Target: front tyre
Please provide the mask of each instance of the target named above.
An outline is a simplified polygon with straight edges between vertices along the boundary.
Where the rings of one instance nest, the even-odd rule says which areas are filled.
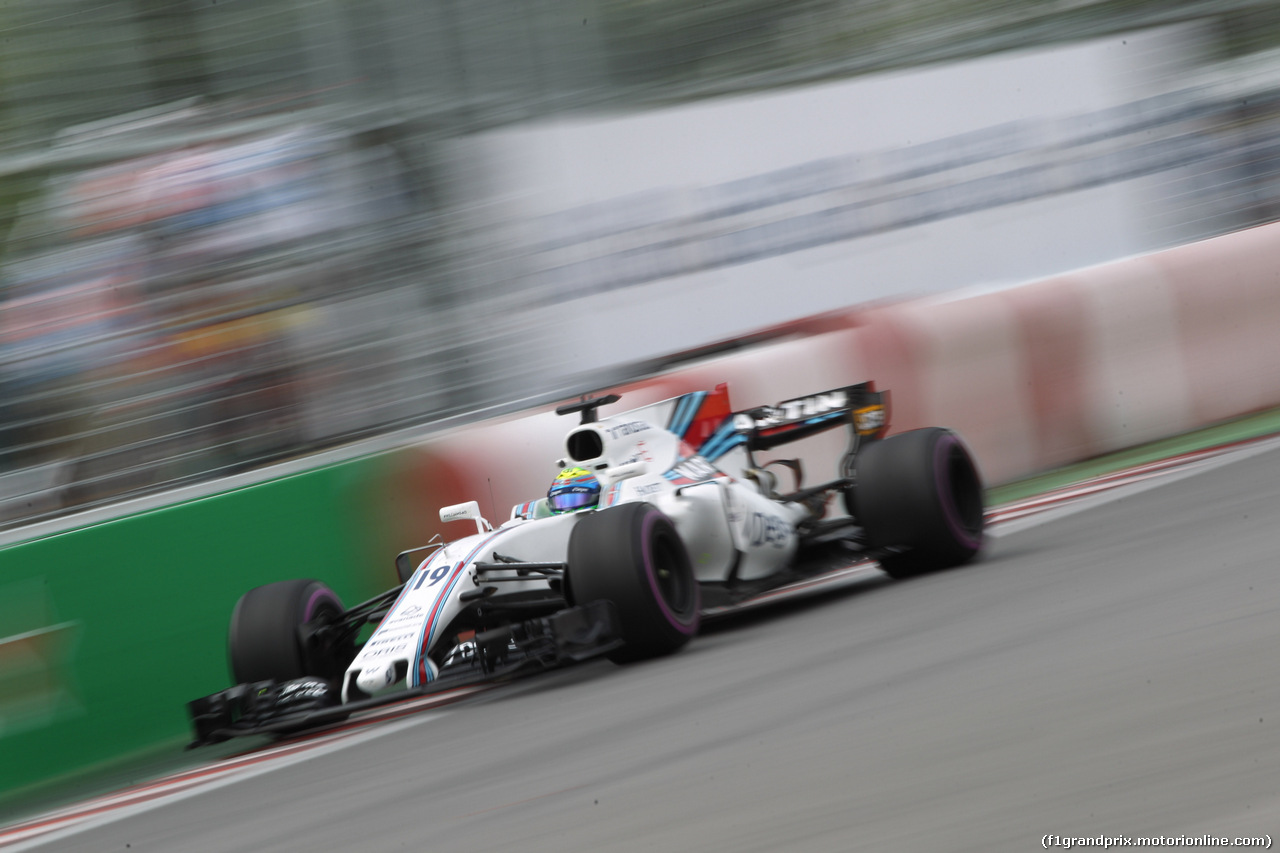
[[[869,545],[882,553],[880,564],[885,572],[896,579],[960,565],[975,557],[982,545],[984,537],[983,486],[971,454],[953,431],[941,428],[927,428],[902,433],[864,446],[855,457],[856,489],[846,497],[849,511],[863,528]]]
[[[251,589],[240,598],[232,614],[228,636],[229,658],[234,682],[238,684],[267,680],[281,682],[309,676],[338,680],[354,655],[354,644],[349,640],[336,646],[307,629],[335,623],[344,611],[342,602],[330,588],[316,580],[298,579],[273,583]]]
[[[624,646],[609,655],[616,662],[627,662],[669,654],[684,646],[697,631],[700,623],[700,594],[684,544],[671,521],[651,503],[630,503],[582,515],[573,527],[568,550],[568,573],[573,603],[583,604],[602,599],[613,601],[618,613]]]

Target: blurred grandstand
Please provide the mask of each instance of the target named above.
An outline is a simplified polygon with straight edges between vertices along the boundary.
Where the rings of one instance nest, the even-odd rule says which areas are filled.
[[[431,0],[410,4],[384,0],[153,0],[110,5],[86,0],[18,0],[0,9],[6,47],[0,70],[0,227],[5,228],[0,294],[0,526],[12,526],[252,467],[366,436],[560,388],[565,363],[543,351],[510,300],[519,260],[488,239],[471,188],[478,163],[444,153],[478,131],[555,113],[639,107],[794,84],[1172,24],[1196,23],[1208,52],[1171,96],[1110,119],[1096,163],[1114,164],[1161,132],[1172,141],[1141,162],[1177,171],[1177,212],[1164,226],[1169,243],[1219,233],[1280,217],[1280,7],[1270,0],[1045,0],[724,0],[695,4],[674,0]],[[1120,180],[1121,172],[1099,168],[1096,180]],[[1063,171],[1046,153],[1043,168]]]

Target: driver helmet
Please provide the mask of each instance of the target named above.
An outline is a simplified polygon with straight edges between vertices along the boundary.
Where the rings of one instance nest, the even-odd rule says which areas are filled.
[[[553,482],[548,492],[548,504],[554,513],[572,512],[585,508],[595,507],[599,500],[601,488],[598,479],[589,471],[580,467],[571,467],[562,470]]]

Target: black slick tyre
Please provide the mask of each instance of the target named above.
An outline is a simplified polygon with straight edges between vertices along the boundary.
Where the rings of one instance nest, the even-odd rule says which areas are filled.
[[[864,446],[855,457],[856,489],[846,496],[847,508],[863,528],[869,545],[881,553],[880,565],[887,574],[898,579],[960,565],[972,559],[981,548],[984,537],[983,487],[977,468],[965,445],[953,431],[934,427],[905,432]]]
[[[568,546],[568,572],[573,603],[582,604],[597,600],[610,600],[615,604],[625,645],[609,655],[617,663],[668,655],[685,645],[697,632],[700,624],[700,594],[687,552],[672,522],[651,503],[630,503],[583,515],[576,523]]]
[[[228,637],[229,659],[233,678],[236,684],[268,680],[285,681],[306,676],[312,676],[334,680],[340,678],[346,666],[354,656],[354,646],[349,643],[339,647],[327,646],[314,641],[304,643],[302,626],[310,622],[314,625],[336,620],[345,611],[339,597],[324,584],[314,580],[300,579],[277,582],[251,589],[241,597],[232,613]]]

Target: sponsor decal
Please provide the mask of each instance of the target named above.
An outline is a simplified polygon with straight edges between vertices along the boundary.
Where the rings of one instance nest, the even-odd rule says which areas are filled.
[[[792,526],[784,518],[761,512],[753,512],[746,518],[746,527],[747,537],[753,547],[769,546],[776,548],[784,548],[792,534]]]
[[[866,435],[876,433],[884,427],[886,420],[885,410],[882,403],[857,409],[853,413],[855,429],[860,434]]]
[[[774,406],[767,406],[734,415],[733,423],[735,428],[740,431],[763,430],[813,419],[847,410],[849,397],[846,390],[842,389],[782,402]]]
[[[606,427],[606,430],[612,439],[623,437],[649,430],[651,427],[648,423],[639,421],[633,421],[610,427]]]
[[[412,630],[389,635],[379,635],[371,639],[365,644],[364,648],[375,648],[381,646],[387,646],[401,644],[408,640],[417,638],[417,630]]]
[[[408,623],[416,623],[422,620],[421,608],[414,607],[415,613],[401,613],[389,618],[382,620],[379,624],[381,628],[388,629],[394,629],[398,626],[402,626]]]
[[[442,522],[447,522],[479,518],[480,515],[477,501],[472,501],[440,509],[440,518]]]
[[[325,682],[316,680],[305,680],[286,683],[280,691],[279,701],[285,702],[303,701],[301,700],[323,697],[328,694],[330,688]]]

